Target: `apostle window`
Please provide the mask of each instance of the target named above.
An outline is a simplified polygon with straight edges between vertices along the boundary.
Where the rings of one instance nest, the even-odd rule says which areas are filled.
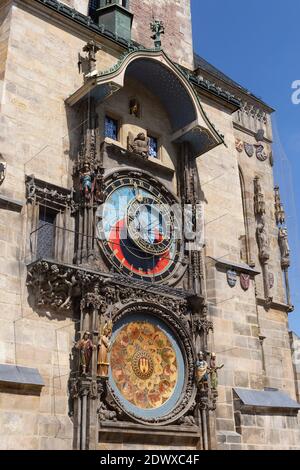
[[[105,116],[105,121],[104,132],[105,136],[114,140],[118,140],[119,124],[118,120],[115,119],[108,116]]]
[[[148,136],[150,140],[149,145],[150,145],[149,156],[153,158],[159,158],[159,150],[158,139],[155,137],[150,135]]]

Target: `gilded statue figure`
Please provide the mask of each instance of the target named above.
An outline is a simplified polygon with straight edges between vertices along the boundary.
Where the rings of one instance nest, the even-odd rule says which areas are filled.
[[[110,342],[112,334],[112,322],[107,322],[103,325],[101,325],[100,330],[99,340],[98,347],[97,373],[98,377],[108,377],[109,365],[109,360],[108,356],[110,351],[111,346],[111,342]]]

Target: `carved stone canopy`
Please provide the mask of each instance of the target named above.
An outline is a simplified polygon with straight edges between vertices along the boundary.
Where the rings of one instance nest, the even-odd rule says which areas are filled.
[[[38,179],[33,175],[27,176],[25,180],[26,182],[26,195],[28,203],[41,203],[50,207],[55,210],[60,211],[65,209],[69,207],[73,213],[75,210],[74,191],[66,189]]]
[[[117,64],[110,70],[93,75],[88,81],[66,100],[67,105],[73,106],[88,96],[95,98],[99,101],[103,101],[126,85],[125,78],[129,76],[143,85],[160,100],[169,118],[172,131],[171,140],[175,143],[188,142],[193,150],[193,157],[197,157],[205,153],[209,150],[223,143],[224,139],[217,131],[206,115],[192,85],[184,74],[162,50],[155,51],[142,49],[129,52],[122,56]]]

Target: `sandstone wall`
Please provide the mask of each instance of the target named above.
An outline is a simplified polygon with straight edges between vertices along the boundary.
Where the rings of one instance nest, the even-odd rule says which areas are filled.
[[[288,316],[286,312],[273,308],[268,310],[256,305],[256,294],[264,299],[263,279],[261,274],[251,280],[249,290],[245,292],[241,287],[239,277],[233,289],[227,284],[226,269],[216,269],[214,262],[207,258],[207,292],[210,316],[214,324],[214,335],[208,349],[217,353],[218,363],[226,365],[219,373],[219,397],[217,409],[217,429],[223,435],[219,442],[234,447],[251,445],[250,429],[237,436],[232,395],[232,388],[239,387],[261,390],[265,387],[274,387],[284,391],[292,398],[296,400],[294,374],[288,332]],[[278,231],[276,227],[274,211],[274,183],[272,169],[269,161],[261,162],[254,156],[250,159],[244,152],[240,155],[235,148],[236,137],[250,143],[257,143],[247,134],[233,128],[233,117],[220,106],[208,102],[202,98],[203,106],[209,117],[219,131],[224,134],[227,147],[221,145],[198,159],[198,167],[205,206],[205,228],[206,256],[242,263],[240,238],[245,235],[245,227],[240,185],[239,170],[243,172],[250,224],[250,243],[256,270],[261,272],[256,239],[256,224],[254,216],[254,186],[253,181],[256,175],[260,177],[265,197],[267,211],[266,218],[271,241],[270,271],[274,273],[275,283],[270,295],[274,296],[274,302],[286,303],[281,269],[278,242]],[[282,445],[296,446],[297,442],[292,437],[288,442],[288,438],[298,426],[296,418],[290,426],[290,433],[281,433],[274,428],[278,436],[272,443],[273,416],[268,416],[257,424],[259,431],[266,427],[261,443],[265,446],[276,446],[279,438]],[[285,416],[279,416],[282,422],[282,429],[288,428]],[[272,149],[266,144],[268,155]],[[261,344],[260,337],[266,338]]]
[[[83,82],[77,70],[77,54],[85,41],[13,5],[6,19],[5,30],[10,32],[1,106],[1,152],[7,163],[7,176],[1,188],[1,195],[25,203],[25,174],[32,174],[44,180],[64,186],[68,185],[69,141],[72,132],[63,100]],[[2,449],[51,448],[72,448],[72,423],[68,415],[67,383],[69,375],[69,356],[74,338],[74,322],[68,315],[57,316],[50,312],[35,312],[30,306],[26,284],[26,265],[30,260],[25,248],[30,222],[25,204],[21,214],[1,209],[0,235],[1,257],[0,281],[2,290],[0,305],[0,314],[2,326],[0,336],[0,362],[37,368],[46,382],[40,397],[13,393],[0,393],[0,405],[3,411],[0,415],[0,445]],[[47,44],[40,39],[47,35]]]
[[[3,2],[0,8],[0,111],[1,107],[3,98],[3,86],[5,75],[6,62],[7,58],[10,27],[10,21],[11,11],[10,7],[9,2]]]

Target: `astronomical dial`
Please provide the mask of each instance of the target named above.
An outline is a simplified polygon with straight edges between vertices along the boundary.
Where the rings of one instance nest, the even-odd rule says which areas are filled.
[[[169,207],[165,206],[161,201],[152,196],[150,197],[141,197],[133,199],[129,204],[127,211],[127,225],[129,237],[143,252],[157,256],[165,254],[169,250],[172,240],[172,226]]]
[[[181,244],[180,237],[177,238],[179,223],[171,208],[178,201],[159,183],[149,179],[146,175],[132,176],[118,173],[110,177],[107,181],[105,193],[106,197],[104,205],[97,210],[98,221],[97,226],[99,243],[110,264],[121,273],[139,279],[150,282],[164,282],[172,276],[178,267],[181,256]]]

